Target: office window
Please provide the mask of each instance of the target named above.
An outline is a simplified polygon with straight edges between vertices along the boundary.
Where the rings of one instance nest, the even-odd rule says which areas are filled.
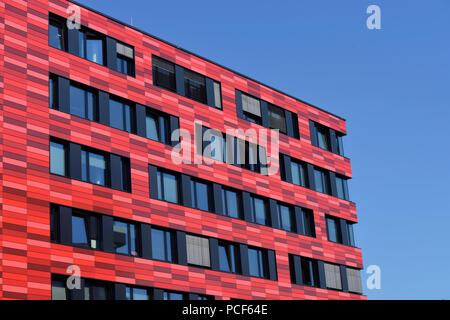
[[[239,218],[241,217],[241,213],[242,201],[240,194],[236,191],[222,187],[222,198],[224,215],[235,218]]]
[[[287,231],[292,232],[293,230],[293,211],[291,207],[280,204],[277,204],[277,212],[280,225],[280,228]]]
[[[326,219],[327,232],[328,236],[328,240],[334,242],[338,243],[342,243],[342,233],[340,224],[339,219],[333,217],[327,216]]]
[[[281,108],[269,103],[268,105],[269,119],[269,125],[271,129],[277,129],[282,133],[286,134],[287,133],[286,124],[285,113],[284,109]]]
[[[338,152],[339,155],[344,156],[343,138],[343,136],[339,134],[336,131],[336,137],[337,143],[336,141]]]
[[[343,177],[336,175],[336,179],[337,195],[338,198],[346,200],[349,200],[349,196],[347,180]]]
[[[118,41],[116,46],[117,52],[117,71],[126,74],[130,76],[134,76],[135,66],[134,54],[134,50],[132,47],[119,42]]]
[[[304,230],[298,230],[301,234],[306,236],[315,237],[315,230],[314,215],[312,210],[302,208],[303,229]]]
[[[292,183],[303,187],[307,187],[307,179],[306,166],[304,163],[297,161],[291,159],[291,165]]]
[[[67,157],[66,152],[66,148],[65,144],[52,141],[50,141],[50,171],[52,174],[56,174],[60,175],[65,176],[67,172],[66,167],[66,162]]]
[[[49,107],[53,109],[58,109],[58,99],[57,101],[58,94],[58,90],[57,79],[55,76],[51,75],[50,74],[49,81]]]
[[[258,277],[263,278],[268,278],[268,260],[267,253],[265,250],[257,248],[249,247],[248,250],[249,268],[250,276]]]
[[[225,272],[240,273],[237,260],[239,256],[238,250],[238,246],[224,241],[219,241],[218,247],[219,255],[219,270]]]
[[[353,226],[355,224],[348,222],[347,221],[347,225],[348,241],[349,241],[348,245],[355,247],[356,246],[355,241]]]
[[[154,85],[173,91],[176,91],[175,64],[152,55],[153,71],[153,81]]]
[[[81,153],[82,177],[82,180],[88,182],[99,185],[106,186],[106,179],[107,161],[104,155],[92,151],[82,150]]]
[[[118,253],[125,254],[133,256],[138,256],[138,233],[137,228],[134,224],[130,223],[122,222],[123,221],[114,220],[113,228],[114,234],[114,238],[115,252]]]
[[[130,160],[127,158],[121,157],[120,162],[119,172],[111,172],[112,175],[116,175],[115,174],[119,175],[120,181],[119,190],[130,192],[131,190],[131,177]]]
[[[331,289],[342,290],[342,284],[340,270],[340,266],[338,265],[328,263],[324,263],[325,272],[326,286],[327,288]]]
[[[174,203],[179,203],[179,179],[178,175],[173,174],[165,172],[158,170],[157,177],[158,199]]]
[[[52,204],[51,203],[50,210],[50,229],[51,241],[54,242],[58,243],[60,241],[59,230],[59,206]]]
[[[190,70],[186,69],[185,68],[184,73],[185,96],[192,99],[202,103],[206,103],[206,91],[205,76],[199,74]]]
[[[52,300],[70,300],[70,296],[67,288],[66,287],[66,281],[62,280],[52,279],[51,284],[51,288]]]
[[[259,198],[255,196],[250,196],[250,207],[251,211],[252,221],[253,222],[264,225],[269,225],[268,212],[268,208],[267,201],[261,198]]]
[[[152,258],[154,259],[164,261],[173,262],[174,258],[173,253],[173,234],[169,231],[155,228],[151,228],[151,236]]]
[[[330,194],[330,189],[329,178],[328,173],[322,170],[315,168],[314,169],[314,175],[316,191],[328,194]]]
[[[192,207],[200,210],[207,211],[213,211],[211,210],[210,201],[210,195],[212,194],[211,187],[209,184],[192,179],[191,182],[191,189]]]
[[[183,294],[178,292],[175,292],[164,290],[163,295],[163,300],[183,300]]]
[[[326,150],[331,151],[331,146],[329,136],[329,130],[327,127],[317,124],[316,123],[317,139],[318,143],[318,147],[319,147]]]
[[[187,260],[188,264],[206,267],[210,267],[210,256],[209,239],[201,237],[190,235],[186,235]]]
[[[221,89],[221,85],[219,82],[215,81],[213,81],[214,97],[214,106],[219,109],[222,109],[222,100]]]
[[[319,273],[318,268],[318,262],[315,260],[307,258],[301,257],[301,258],[302,280],[304,285],[315,287],[319,287],[320,285]]]
[[[209,158],[219,161],[224,162],[227,160],[226,155],[226,140],[223,133],[217,130],[207,128],[203,126],[202,131],[202,146],[202,155]]]
[[[109,103],[110,113],[110,126],[117,129],[129,132],[132,132],[132,107],[127,103],[114,99],[110,99]]]
[[[72,216],[72,244],[76,246],[86,247],[84,248],[99,249],[99,221],[97,217],[85,214],[85,213],[74,210]]]
[[[168,117],[161,114],[152,110],[148,110],[146,116],[146,137],[152,140],[167,144],[171,141],[171,134],[169,131],[169,121]]]
[[[96,121],[97,108],[96,103],[96,95],[93,91],[85,89],[85,88],[79,85],[71,84],[70,87],[70,112],[71,114],[79,117],[88,119],[92,121]]]
[[[362,286],[360,270],[358,269],[351,268],[347,267],[346,269],[348,284],[348,291],[354,293],[362,294],[363,293]]]
[[[111,300],[112,298],[112,290],[111,285],[103,282],[92,280],[85,279],[84,282],[85,282],[84,287],[84,300]]]
[[[150,300],[151,295],[150,294],[148,289],[139,288],[130,286],[126,286],[126,300]]]
[[[254,123],[260,124],[261,126],[262,122],[261,111],[260,100],[250,96],[244,93],[241,94],[242,98],[243,118]]]
[[[49,46],[62,50],[66,51],[66,31],[65,22],[61,20],[52,18],[50,18],[49,25]]]
[[[86,30],[80,30],[78,34],[79,34],[79,53],[80,57],[84,58],[91,61],[99,64],[104,65],[104,53],[105,41],[103,36],[99,34],[92,31]]]

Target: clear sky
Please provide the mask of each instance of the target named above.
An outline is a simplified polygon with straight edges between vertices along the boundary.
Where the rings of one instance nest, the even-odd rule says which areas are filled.
[[[357,203],[359,222],[355,229],[357,244],[363,251],[364,266],[377,265],[381,268],[381,290],[367,290],[365,285],[366,273],[362,272],[364,290],[369,299],[449,299],[450,274],[450,175],[449,171],[450,157],[449,145],[450,127],[450,0],[421,1],[417,0],[347,0],[237,1],[233,0],[219,1],[79,0],[79,2],[128,23],[132,20],[134,26],[200,55],[343,117],[347,120],[348,136],[344,138],[345,154],[351,159],[354,179],[349,183],[351,199]],[[381,30],[369,30],[366,26],[366,8],[373,3],[381,8]]]

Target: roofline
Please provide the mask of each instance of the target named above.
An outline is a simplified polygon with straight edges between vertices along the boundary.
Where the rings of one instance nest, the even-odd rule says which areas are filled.
[[[176,48],[189,54],[197,57],[208,62],[216,65],[240,76],[247,79],[271,89],[300,102],[308,105],[338,118],[346,122],[346,119],[322,108],[316,106],[312,104],[282,91],[264,83],[247,76],[228,67],[222,65],[209,59],[181,47],[147,32],[126,23],[108,15],[90,7],[80,3],[76,1],[68,0],[67,1],[77,5],[95,13],[105,17],[111,20],[127,27],[135,30],[143,34],[158,40]]]

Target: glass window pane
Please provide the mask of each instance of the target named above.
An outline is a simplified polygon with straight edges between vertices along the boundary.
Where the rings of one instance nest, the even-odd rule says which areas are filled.
[[[266,225],[267,223],[266,206],[264,200],[258,198],[254,198],[255,221],[257,223]]]
[[[103,41],[95,36],[93,35],[88,35],[86,38],[86,58],[91,61],[99,64],[103,64]]]
[[[226,190],[225,192],[226,200],[226,210],[227,210],[226,214],[231,217],[238,218],[239,218],[239,211],[238,196],[236,192],[230,190]]]
[[[131,109],[130,105],[126,104],[124,104],[125,122],[124,127],[125,125],[125,131],[130,132],[131,132]]]
[[[138,255],[136,247],[137,238],[136,229],[134,224],[129,224],[130,236],[130,254],[134,256],[136,256]]]
[[[158,120],[158,116],[151,114],[147,114],[146,119],[146,137],[153,140],[158,141],[160,141],[159,137]]]
[[[348,228],[349,242],[350,246],[355,246],[355,241],[353,228],[353,224],[349,223],[347,224]]]
[[[88,181],[87,174],[88,170],[87,167],[88,163],[87,158],[88,154],[86,151],[82,150],[81,153],[81,158],[82,176],[82,180],[84,181]]]
[[[97,285],[93,287],[93,289],[95,293],[94,300],[108,300],[107,291],[106,287]]]
[[[339,198],[344,199],[345,197],[344,192],[343,179],[336,177],[337,196]]]
[[[214,91],[215,107],[219,109],[223,108],[222,107],[221,94],[221,86],[218,82],[214,81]]]
[[[162,173],[159,171],[157,171],[157,185],[158,199],[160,200],[164,200],[164,198],[162,186]]]
[[[52,47],[62,50],[64,50],[64,39],[62,23],[57,22],[55,21],[51,21],[49,27],[49,45]]]
[[[329,134],[328,129],[319,125],[317,127],[317,136],[319,147],[326,150],[330,150]]]
[[[175,65],[172,63],[157,57],[152,57],[153,67],[153,80],[155,85],[159,86],[172,91],[176,91],[175,72]]]
[[[129,233],[128,224],[123,222],[118,221],[114,221],[114,224],[113,229],[115,233],[122,234],[124,235],[124,242],[122,246],[117,246],[117,243],[116,246],[116,253],[129,254],[130,254],[129,245]]]
[[[105,176],[106,164],[105,157],[102,155],[97,154],[90,152],[89,155],[89,178],[90,182],[96,184],[101,185],[105,185]]]
[[[86,40],[86,35],[84,31],[80,30],[78,34],[79,36],[78,43],[79,41],[79,56],[83,58],[87,57],[86,56],[86,44],[85,46]]]
[[[324,182],[324,174],[322,171],[315,169],[314,171],[314,175],[315,181],[316,191],[324,193],[326,192]]]
[[[112,99],[111,98],[109,102],[110,110],[110,126],[121,130],[125,130],[124,109],[124,104],[119,102]]]
[[[271,129],[279,129],[281,133],[286,133],[286,123],[284,110],[276,106],[269,104],[269,125]]]
[[[65,283],[66,282],[62,281],[53,280],[52,283],[52,300],[67,300],[66,290]]]
[[[88,90],[87,95],[87,118],[92,121],[95,121],[95,100],[95,96],[93,92],[89,92]]]
[[[209,205],[208,196],[209,194],[208,185],[204,183],[199,182],[195,182],[195,186],[196,204],[196,208],[201,209],[199,210],[209,211]]]
[[[169,202],[178,203],[178,182],[176,176],[171,174],[164,173],[163,176],[164,194],[165,200]]]
[[[227,249],[225,245],[219,245],[219,267],[221,271],[230,272],[231,272],[231,267],[229,259],[227,252]]]
[[[64,145],[54,142],[50,142],[50,172],[54,174],[65,175],[66,175],[65,149]]]
[[[151,232],[152,257],[154,259],[167,261],[169,259],[166,255],[165,244],[165,232],[161,230],[156,229],[152,229]]]
[[[263,276],[260,273],[260,267],[259,263],[260,263],[258,250],[249,248],[248,250],[249,264],[249,272],[251,276],[259,277]]]
[[[144,289],[137,288],[133,288],[133,300],[149,300],[149,297],[148,290]]]
[[[126,289],[126,300],[132,300],[132,288],[131,288],[127,286]]]
[[[278,207],[280,218],[280,224],[281,228],[287,231],[292,231],[291,217],[291,213],[289,207],[283,206],[284,205],[279,205]]]
[[[72,243],[75,244],[83,244],[87,245],[88,243],[88,227],[86,217],[77,216],[73,215],[72,218]]]
[[[70,112],[71,114],[79,117],[86,118],[86,91],[82,89],[72,85],[70,87]]]

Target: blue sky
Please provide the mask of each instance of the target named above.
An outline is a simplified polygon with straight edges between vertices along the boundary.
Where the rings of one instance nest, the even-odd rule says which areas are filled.
[[[450,109],[450,22],[449,18],[450,4],[449,0],[417,1],[346,0],[343,4],[336,1],[234,1],[132,1],[90,0],[79,0],[79,2],[128,23],[133,19],[134,26],[327,110],[347,119],[348,135],[344,140],[345,155],[351,158],[354,178],[349,184],[351,199],[356,202],[360,222],[355,229],[357,244],[362,248],[365,266],[378,265],[381,269],[381,290],[364,290],[369,299],[449,299],[450,265],[449,235],[450,217],[449,165]],[[381,30],[369,30],[366,26],[366,8],[373,3],[381,8]],[[363,285],[367,276],[363,273]]]

